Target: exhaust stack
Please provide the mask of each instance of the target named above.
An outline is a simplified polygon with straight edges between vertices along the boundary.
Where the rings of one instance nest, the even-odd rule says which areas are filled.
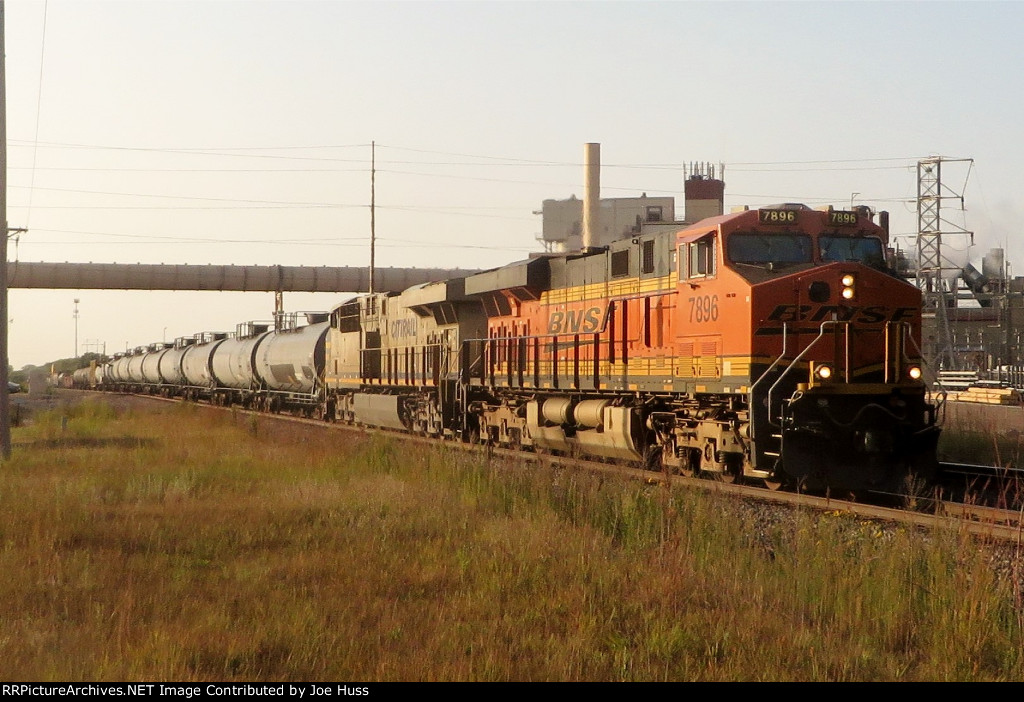
[[[594,246],[599,235],[600,217],[600,143],[586,143],[584,150],[584,160],[585,176],[581,249],[585,251]]]

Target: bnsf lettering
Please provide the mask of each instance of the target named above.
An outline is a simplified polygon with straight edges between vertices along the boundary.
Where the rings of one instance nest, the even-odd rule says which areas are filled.
[[[907,307],[893,309],[881,306],[862,307],[823,305],[778,305],[768,317],[766,321],[785,322],[819,322],[833,319],[864,324],[877,324],[887,321],[894,322],[915,319],[917,308]]]
[[[600,331],[603,318],[603,309],[599,307],[592,307],[585,310],[576,310],[558,311],[550,313],[548,324],[548,334],[577,333],[594,333]]]
[[[418,328],[417,320],[413,319],[391,321],[389,329],[390,335],[393,338],[413,337],[416,336]]]

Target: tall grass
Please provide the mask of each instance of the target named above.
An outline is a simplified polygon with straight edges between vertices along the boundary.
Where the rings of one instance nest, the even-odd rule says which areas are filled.
[[[457,453],[442,446],[424,450],[382,438],[290,426],[189,405],[130,412],[90,405],[42,416],[15,432],[15,457],[0,468],[0,678],[7,680],[1008,680],[1024,678],[1021,596],[1013,577],[998,577],[985,548],[952,530],[928,535],[858,523],[843,515],[798,513],[794,520],[778,520],[762,509],[712,496]]]

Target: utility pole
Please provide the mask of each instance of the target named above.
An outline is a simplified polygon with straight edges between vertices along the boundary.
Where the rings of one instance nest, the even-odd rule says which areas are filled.
[[[4,0],[0,0],[0,222],[3,226],[3,230],[0,234],[0,460],[8,460],[11,454],[9,374],[8,369],[8,344],[9,324],[7,246],[9,233],[7,227],[7,154],[6,121],[5,8]]]
[[[74,337],[75,342],[73,358],[78,358],[78,326],[79,312],[78,305],[80,301],[77,297],[74,300],[74,309],[73,313],[75,334]]]
[[[370,258],[369,269],[368,292],[372,295],[375,291],[375,141],[371,141],[371,198],[370,211],[371,219],[370,226],[371,230],[370,245]]]

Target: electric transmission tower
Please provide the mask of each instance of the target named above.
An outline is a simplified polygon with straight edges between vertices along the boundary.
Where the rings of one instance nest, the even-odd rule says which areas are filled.
[[[943,256],[943,238],[959,237],[973,245],[973,233],[942,218],[943,200],[959,200],[960,210],[964,210],[964,196],[942,184],[942,167],[944,163],[973,163],[973,159],[946,159],[942,157],[931,157],[917,162],[918,190],[917,200],[918,216],[917,253],[918,267],[916,281],[922,292],[925,314],[934,313],[936,334],[933,346],[926,343],[927,360],[935,369],[955,370],[960,366],[954,348],[948,310],[956,306],[958,281],[963,264],[958,265]]]

